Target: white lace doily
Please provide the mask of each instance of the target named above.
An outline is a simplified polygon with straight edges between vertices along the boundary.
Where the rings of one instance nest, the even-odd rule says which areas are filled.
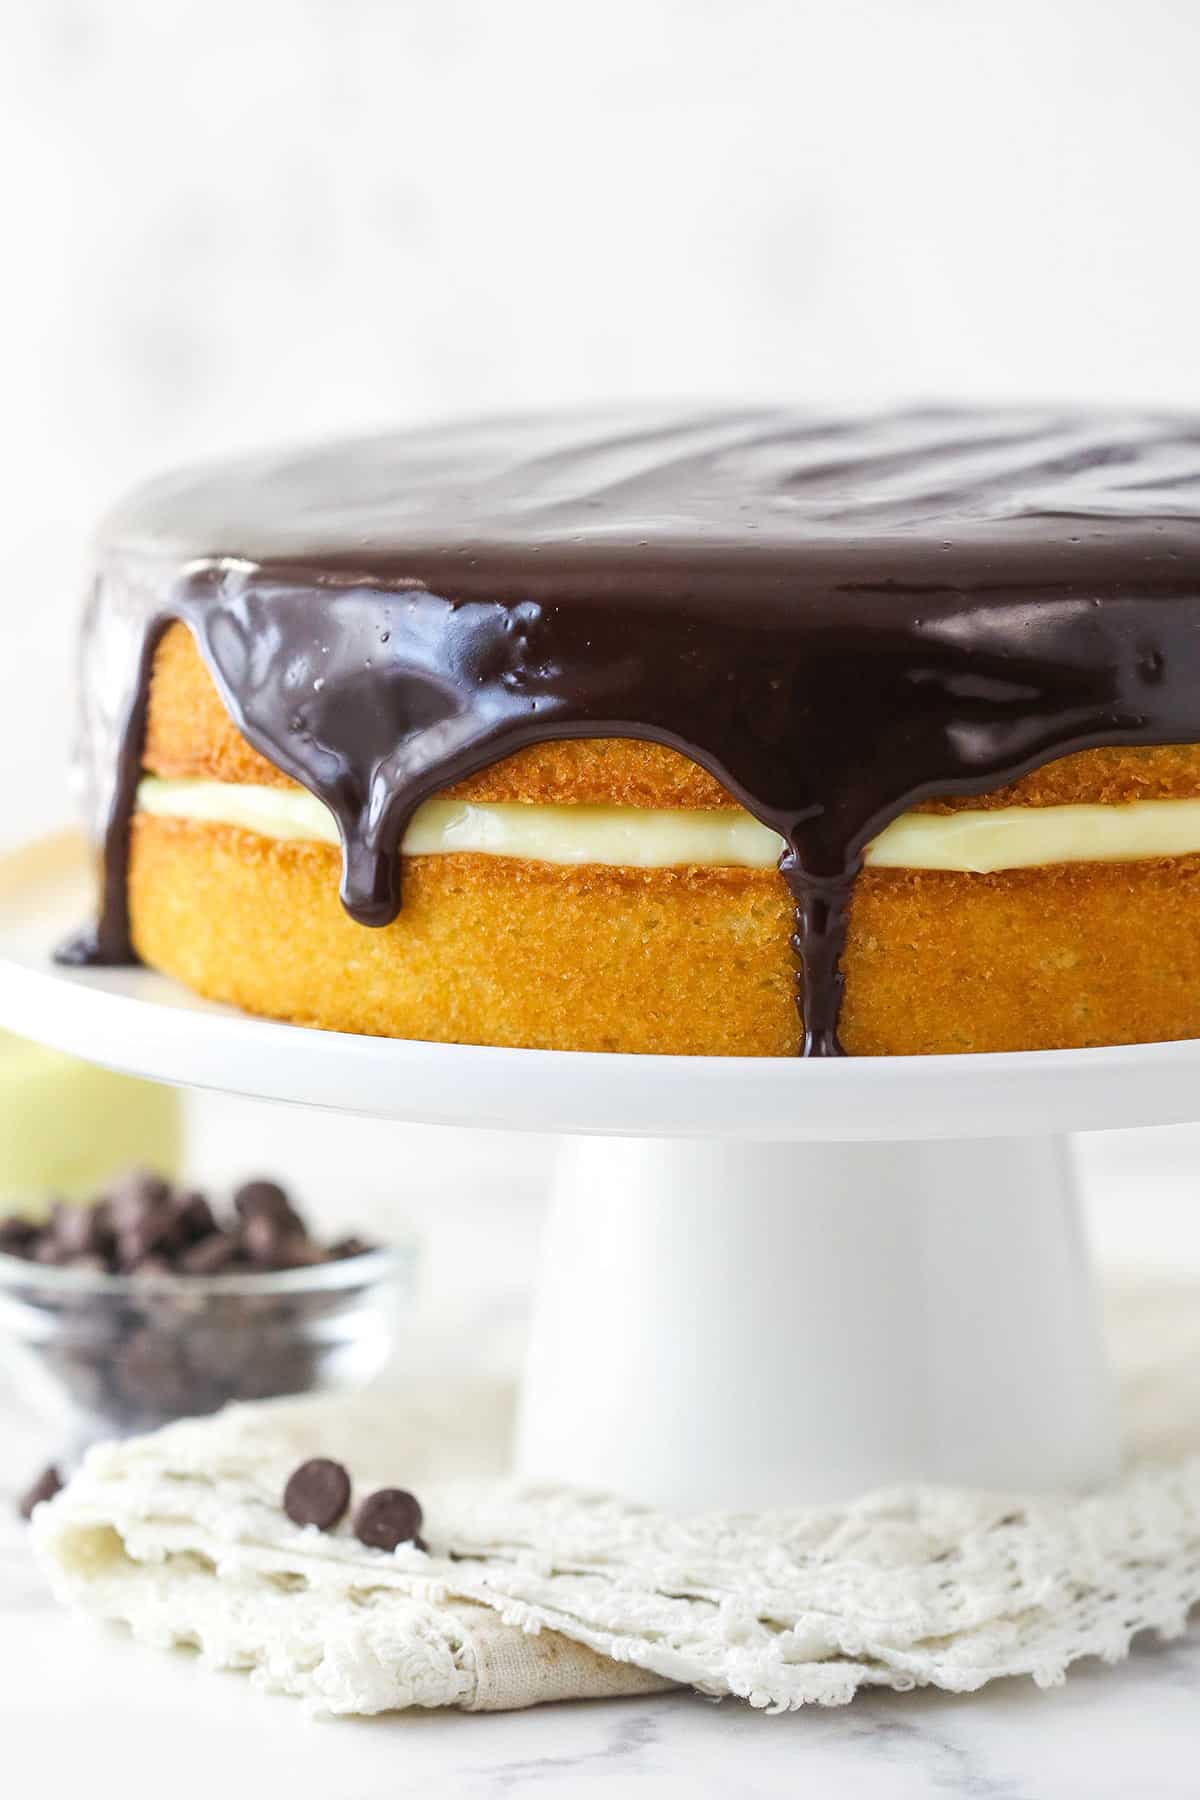
[[[407,1706],[511,1707],[576,1695],[645,1691],[674,1681],[771,1709],[846,1702],[863,1685],[971,1691],[1000,1676],[1023,1674],[1051,1684],[1080,1656],[1121,1659],[1138,1630],[1177,1634],[1200,1597],[1200,1288],[1153,1283],[1113,1296],[1113,1337],[1122,1373],[1130,1462],[1117,1487],[1083,1500],[912,1488],[871,1495],[843,1507],[676,1518],[599,1496],[519,1486],[486,1473],[501,1457],[507,1410],[496,1390],[462,1384],[452,1393],[377,1391],[348,1404],[329,1400],[250,1406],[93,1452],[66,1491],[35,1518],[36,1547],[62,1600],[105,1618],[123,1620],[147,1643],[194,1645],[211,1665],[252,1669],[258,1682],[338,1713],[367,1713]],[[278,1505],[283,1480],[303,1454],[340,1455],[361,1490],[385,1482],[420,1492],[431,1554],[365,1550],[344,1526],[331,1535],[292,1527]]]

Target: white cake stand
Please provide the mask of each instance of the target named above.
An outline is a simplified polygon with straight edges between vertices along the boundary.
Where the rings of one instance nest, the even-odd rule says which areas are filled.
[[[803,1062],[536,1052],[372,1039],[262,1022],[201,1001],[145,969],[84,972],[54,967],[49,951],[86,914],[91,895],[79,843],[60,837],[8,858],[0,870],[0,1025],[117,1069],[159,1080],[389,1118],[567,1133],[545,1239],[517,1447],[518,1470],[665,1504],[755,1506],[834,1498],[873,1486],[916,1479],[1047,1490],[1087,1488],[1113,1473],[1117,1447],[1108,1381],[1065,1132],[1200,1118],[1200,1042],[1070,1052]]]

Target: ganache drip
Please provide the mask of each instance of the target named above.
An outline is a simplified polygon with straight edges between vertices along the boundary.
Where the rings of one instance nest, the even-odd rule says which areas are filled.
[[[63,952],[72,960],[132,961],[125,877],[154,647],[170,619],[187,623],[235,723],[253,747],[329,806],[343,842],[341,901],[363,926],[386,926],[401,905],[399,851],[407,823],[423,800],[524,747],[556,739],[624,737],[661,742],[700,763],[787,845],[779,866],[794,899],[803,1055],[837,1055],[846,926],[865,845],[895,816],[927,797],[981,794],[1075,749],[1200,741],[1200,422],[1177,418],[934,411],[825,422],[769,410],[688,417],[522,419],[418,431],[168,478],[139,494],[107,524],[84,630],[82,756],[105,849],[104,895],[96,933]]]

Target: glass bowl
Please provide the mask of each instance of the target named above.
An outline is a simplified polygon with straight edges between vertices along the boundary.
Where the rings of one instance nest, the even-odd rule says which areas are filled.
[[[118,1275],[43,1265],[0,1253],[0,1353],[19,1395],[67,1434],[63,1454],[76,1454],[91,1441],[147,1430],[181,1417],[212,1413],[228,1402],[296,1395],[363,1383],[379,1371],[390,1356],[399,1320],[412,1291],[412,1250],[398,1245],[300,1269],[199,1276],[160,1273]]]

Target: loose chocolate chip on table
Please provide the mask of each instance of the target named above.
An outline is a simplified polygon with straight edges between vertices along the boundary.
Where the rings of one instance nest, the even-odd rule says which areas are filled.
[[[385,1488],[376,1491],[361,1502],[355,1513],[353,1526],[356,1537],[365,1545],[392,1552],[401,1543],[413,1541],[417,1538],[422,1521],[422,1509],[412,1494],[400,1489]]]
[[[348,1473],[341,1464],[331,1459],[318,1457],[305,1461],[291,1475],[285,1487],[283,1499],[284,1511],[292,1522],[301,1526],[312,1525],[328,1531],[344,1516],[350,1501],[351,1485]]]
[[[42,1471],[36,1480],[18,1501],[18,1512],[23,1519],[30,1519],[35,1506],[52,1499],[64,1485],[56,1466],[50,1465]]]

